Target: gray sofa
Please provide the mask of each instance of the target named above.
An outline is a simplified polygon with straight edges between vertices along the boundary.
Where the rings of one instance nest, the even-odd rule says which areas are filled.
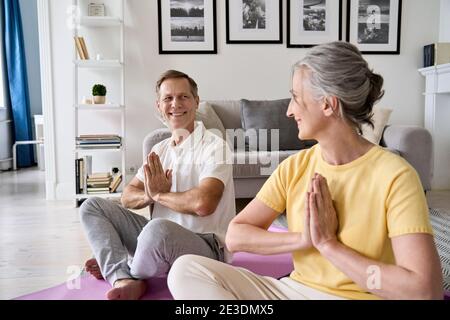
[[[386,127],[380,144],[405,158],[418,172],[422,182],[425,191],[430,190],[431,186],[432,170],[432,143],[431,136],[428,131],[420,127],[410,126],[391,125]],[[298,150],[262,151],[245,151],[242,149],[236,149],[233,154],[234,159],[233,166],[233,170],[236,198],[253,198],[266,180],[274,168],[267,165],[268,159],[277,160],[271,163],[279,163],[291,155],[295,154]],[[222,122],[227,131],[227,135],[231,134],[240,128],[242,132],[241,111],[241,100],[228,100],[226,101],[208,101]],[[170,136],[170,131],[166,128],[154,130],[144,138],[143,145],[143,156],[145,158],[155,144]]]

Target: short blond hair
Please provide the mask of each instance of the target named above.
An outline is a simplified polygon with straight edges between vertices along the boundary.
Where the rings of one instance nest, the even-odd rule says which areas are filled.
[[[184,78],[184,79],[188,80],[189,83],[191,88],[191,93],[192,93],[194,97],[198,97],[198,87],[196,82],[190,77],[186,74],[182,72],[175,70],[168,70],[162,74],[156,84],[156,92],[159,98],[160,94],[160,88],[162,84],[165,80],[172,79]]]

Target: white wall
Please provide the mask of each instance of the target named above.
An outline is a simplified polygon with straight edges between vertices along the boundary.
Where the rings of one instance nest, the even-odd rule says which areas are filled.
[[[55,135],[54,145],[56,162],[56,199],[69,199],[70,195],[74,189],[73,179],[74,163],[72,151],[74,146],[73,139],[72,92],[73,83],[72,76],[73,41],[72,31],[68,29],[66,24],[67,16],[66,10],[71,4],[71,0],[50,0],[50,7],[51,52],[52,60],[53,90],[54,123]]]
[[[287,49],[285,43],[280,45],[226,45],[225,40],[225,1],[217,0],[218,48],[218,55],[158,55],[157,1],[127,0],[125,13],[126,29],[125,33],[126,43],[125,61],[126,67],[127,146],[127,166],[141,164],[141,142],[145,135],[161,125],[154,117],[154,85],[159,75],[168,68],[181,70],[189,74],[198,82],[202,99],[275,99],[288,97],[290,86],[290,66],[304,55],[307,49]],[[365,56],[372,67],[384,76],[386,93],[380,105],[394,108],[390,123],[396,124],[423,125],[424,115],[424,99],[422,93],[424,89],[424,81],[417,71],[422,65],[422,46],[438,40],[439,30],[440,4],[439,0],[403,0],[401,55],[371,55]],[[67,15],[66,10],[72,1],[67,0],[51,0],[51,5],[55,104],[58,198],[65,198],[72,192],[73,168],[72,146],[73,124],[71,107],[72,91],[72,41],[71,32],[66,26]],[[284,5],[283,9],[286,13],[286,1],[282,1]]]
[[[440,0],[440,26],[439,41],[442,42],[450,42],[450,0]]]

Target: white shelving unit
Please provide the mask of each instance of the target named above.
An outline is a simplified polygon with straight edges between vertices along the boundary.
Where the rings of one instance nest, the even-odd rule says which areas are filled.
[[[100,61],[94,60],[76,60],[75,63],[78,68],[122,68],[123,64],[118,60],[98,60]]]
[[[109,44],[105,39],[104,32],[113,32],[119,43],[118,49],[113,56],[98,61],[95,54],[88,45],[89,60],[81,60],[74,45],[73,73],[74,77],[73,100],[74,122],[74,160],[86,155],[92,155],[92,167],[95,168],[96,158],[101,157],[104,163],[112,155],[120,153],[121,165],[111,164],[110,168],[118,166],[122,175],[122,180],[119,190],[126,184],[126,175],[125,150],[126,136],[124,70],[124,0],[103,0],[106,11],[106,16],[88,16],[88,4],[95,1],[83,0],[71,0],[74,7],[79,9],[80,16],[76,17],[76,26],[73,31],[73,37],[83,36],[87,43],[100,45]],[[110,134],[110,131],[99,132],[100,128],[96,125],[92,128],[94,132],[80,132],[80,116],[91,117],[108,114],[120,115],[120,131],[113,133],[120,135],[122,146],[118,148],[109,148],[101,147],[85,149],[77,147],[76,138],[81,134],[96,134],[101,133]],[[88,72],[89,76],[90,87],[96,83],[103,83],[105,78],[120,83],[119,87],[120,94],[116,94],[118,101],[105,104],[82,104],[82,97],[90,97],[91,93],[86,91],[86,76],[81,77],[82,72]],[[81,194],[75,193],[74,198],[78,205],[80,200],[92,197],[116,198],[121,196],[121,192],[90,195],[85,191]],[[111,90],[107,85],[107,100]],[[84,89],[80,88],[83,83]],[[105,172],[110,170],[101,170]]]
[[[122,22],[121,18],[117,17],[106,16],[102,17],[82,16],[79,20],[79,24],[83,26],[92,27],[106,27],[121,26]]]

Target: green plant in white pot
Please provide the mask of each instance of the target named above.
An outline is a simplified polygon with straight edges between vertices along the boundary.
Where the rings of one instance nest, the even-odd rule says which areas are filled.
[[[105,86],[101,84],[95,84],[92,89],[92,92],[94,104],[105,104],[106,100],[106,96],[107,90]]]

